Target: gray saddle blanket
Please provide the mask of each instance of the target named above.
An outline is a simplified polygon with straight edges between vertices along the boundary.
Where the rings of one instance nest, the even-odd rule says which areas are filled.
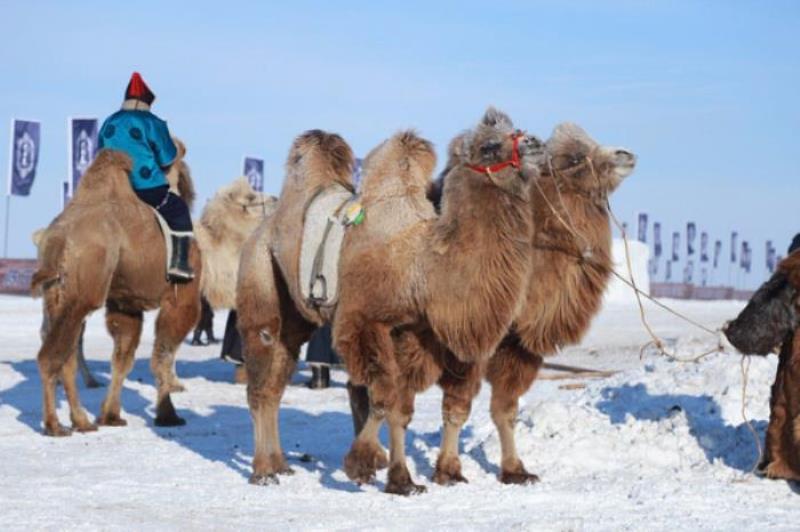
[[[300,293],[309,305],[318,308],[335,306],[338,295],[338,276],[340,252],[346,228],[345,213],[349,204],[359,200],[350,191],[339,185],[334,185],[320,191],[309,203],[304,214],[299,270]]]

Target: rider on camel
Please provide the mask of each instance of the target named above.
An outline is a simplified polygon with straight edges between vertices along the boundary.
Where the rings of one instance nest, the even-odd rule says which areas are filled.
[[[189,262],[189,251],[193,234],[193,228],[189,208],[182,198],[169,191],[169,184],[166,176],[170,166],[179,158],[178,149],[173,141],[165,121],[153,114],[150,109],[155,97],[138,72],[134,72],[127,87],[121,109],[106,119],[99,132],[99,147],[123,151],[132,158],[133,166],[129,178],[134,191],[141,200],[156,209],[165,220],[171,231],[172,252],[167,273],[168,280],[172,282],[187,282],[195,277]]]

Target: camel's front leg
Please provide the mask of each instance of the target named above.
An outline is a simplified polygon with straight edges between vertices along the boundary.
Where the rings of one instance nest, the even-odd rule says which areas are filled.
[[[389,426],[390,440],[390,461],[387,482],[385,492],[390,494],[409,495],[424,493],[426,488],[413,482],[406,463],[405,442],[406,429],[412,418],[414,410],[414,391],[408,388],[400,390],[397,400],[387,412],[387,421]]]
[[[112,356],[112,376],[106,397],[102,403],[100,415],[97,422],[101,425],[114,426],[127,426],[127,421],[121,417],[121,392],[125,379],[133,367],[135,356],[135,352],[140,340],[143,320],[143,313],[139,311],[123,312],[115,302],[107,302],[106,326],[114,341],[114,350]]]
[[[468,482],[462,473],[459,455],[459,437],[463,426],[469,417],[471,410],[472,401],[479,391],[482,373],[480,365],[476,364],[471,365],[461,364],[450,357],[439,383],[443,390],[442,415],[443,419],[441,448],[433,478],[434,482],[443,485],[450,485],[461,482]]]
[[[514,340],[504,343],[490,360],[487,372],[487,379],[492,385],[491,408],[491,416],[497,428],[502,452],[500,481],[507,484],[532,484],[539,480],[538,476],[527,471],[516,450],[514,432],[518,408],[519,397],[527,391],[535,379],[542,364],[541,357],[528,352]]]
[[[367,417],[344,460],[344,469],[350,479],[360,484],[369,483],[374,481],[377,470],[388,467],[388,460],[386,452],[379,441],[379,430],[385,418],[385,412],[382,408],[372,405],[369,409]]]
[[[156,323],[156,336],[150,364],[157,386],[157,397],[155,426],[180,426],[186,423],[184,419],[178,416],[170,396],[172,392],[184,391],[183,385],[179,382],[175,373],[175,357],[178,347],[197,322],[200,312],[199,281],[196,279],[189,283],[177,285],[169,290],[162,299],[161,306]]]

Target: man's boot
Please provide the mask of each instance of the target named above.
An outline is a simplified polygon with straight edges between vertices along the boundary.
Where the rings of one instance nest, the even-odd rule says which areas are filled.
[[[324,389],[330,387],[330,368],[327,364],[323,365],[313,364],[311,367],[312,375],[311,380],[306,383],[306,386],[311,389]]]
[[[194,277],[194,272],[189,263],[189,255],[192,237],[192,232],[171,233],[172,253],[168,270],[167,275],[169,281],[175,283],[183,283],[191,281]]]

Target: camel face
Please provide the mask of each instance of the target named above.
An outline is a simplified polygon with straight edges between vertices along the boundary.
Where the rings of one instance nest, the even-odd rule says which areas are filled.
[[[581,128],[575,124],[565,123],[557,126],[547,144],[549,159],[547,170],[565,181],[573,187],[589,192],[607,194],[614,191],[624,179],[633,172],[636,164],[636,156],[631,152],[623,148],[602,146],[595,141]]]
[[[788,337],[800,324],[800,301],[797,290],[791,285],[784,272],[778,272],[759,288],[739,315],[724,328],[724,334],[734,347],[743,353],[765,355],[770,353]]]

